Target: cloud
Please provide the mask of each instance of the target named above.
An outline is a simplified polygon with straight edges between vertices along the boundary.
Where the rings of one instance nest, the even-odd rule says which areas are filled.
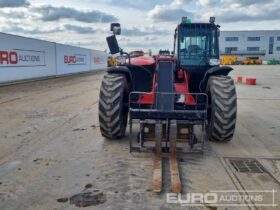
[[[122,43],[121,46],[122,47],[128,52],[138,50],[142,50],[147,53],[150,48],[154,54],[157,54],[160,49],[172,49],[172,45],[167,44],[165,41],[158,40],[152,41],[142,41],[142,40],[138,42],[131,41],[133,42]]]
[[[94,34],[96,31],[91,27],[80,26],[68,24],[67,24],[65,25],[64,26],[64,27],[66,30],[75,32],[79,34]]]
[[[65,7],[54,7],[50,5],[47,6],[33,7],[33,12],[39,13],[41,16],[41,20],[46,22],[51,21],[57,21],[63,19],[73,19],[77,21],[89,23],[99,23],[97,22],[103,23],[107,23],[117,21],[116,17],[110,14],[105,13],[97,10],[85,11],[81,11],[73,8]]]
[[[280,18],[280,12],[279,14],[280,6],[278,5],[268,4],[266,5],[262,5],[262,10],[259,9],[259,5],[251,5],[250,7],[230,8],[223,9],[219,8],[213,9],[211,12],[203,14],[205,18],[211,16],[216,16],[218,22],[222,22],[231,23],[247,21],[253,22],[260,21],[264,21],[279,20]]]
[[[37,27],[33,28],[27,28],[14,25],[13,25],[6,27],[2,27],[2,31],[8,33],[13,33],[26,34],[30,35],[29,34],[33,35],[36,34],[46,34],[55,33],[63,31],[63,30],[58,27],[52,29],[44,30],[41,29]]]
[[[153,43],[145,41],[146,42],[141,41],[143,42],[135,42],[131,41],[133,42],[122,43],[124,44],[121,46],[127,47],[131,50],[135,50],[136,48],[140,49],[147,48],[145,49],[152,48],[156,48],[154,47],[159,48],[165,46],[164,43],[158,42],[153,42]]]
[[[224,8],[237,7],[241,7],[260,4],[265,4],[275,1],[273,0],[265,0],[267,1],[261,0],[199,0],[200,5],[205,6],[213,7],[215,6]]]
[[[124,37],[122,37],[117,40],[120,42],[130,42],[131,40],[131,39]]]
[[[280,16],[279,12],[279,8],[258,14],[253,14],[247,13],[241,14],[237,12],[231,11],[230,13],[226,12],[221,13],[223,14],[217,15],[218,20],[224,22],[228,22],[247,21],[264,21],[275,20],[279,20]]]
[[[185,5],[191,2],[193,0],[174,0],[172,3],[172,5],[181,5],[179,6]]]
[[[275,1],[273,0],[264,0],[266,1],[262,0],[221,0],[221,4],[222,3],[225,5],[235,6],[240,7],[254,5],[261,4],[265,4]]]
[[[187,16],[195,22],[207,22],[210,16],[216,16],[216,22],[222,25],[222,29],[231,30],[264,29],[279,29],[280,12],[280,7],[279,0],[197,0],[151,0],[147,1],[139,0],[99,0],[63,1],[63,7],[57,5],[62,5],[61,1],[27,0],[0,0],[0,30],[7,33],[22,35],[30,37],[62,43],[74,43],[84,46],[102,49],[106,48],[106,43],[105,36],[110,33],[108,27],[108,23],[120,20],[123,26],[122,31],[122,36],[118,37],[121,45],[129,49],[149,49],[172,48],[173,33],[177,23],[181,21],[181,16]],[[50,6],[43,2],[52,2]]]
[[[21,11],[1,11],[0,16],[5,17],[7,19],[11,19],[13,20],[17,19],[21,19],[21,20],[25,18],[27,18],[27,14],[25,12]]]
[[[150,0],[146,1],[140,0],[95,0],[101,2],[114,7],[126,8],[131,8],[141,10],[151,9],[160,1],[156,0]],[[160,0],[161,3],[165,3],[171,1],[169,0]]]
[[[188,11],[185,10],[180,7],[176,6],[164,5],[156,5],[155,8],[148,13],[148,17],[154,21],[157,22],[178,22],[180,19],[180,17],[185,16],[192,18],[193,18],[194,14],[192,12]]]
[[[217,4],[221,4],[221,0],[199,0],[199,3],[203,6],[214,6],[215,4],[219,5]]]
[[[13,7],[13,8],[18,7],[28,7],[30,5],[29,1],[25,0],[0,0],[0,8]]]
[[[158,40],[158,37],[154,36],[146,36],[145,38],[144,36],[144,41],[154,41]]]
[[[161,36],[163,35],[167,35],[171,33],[169,32],[171,31],[158,29],[154,27],[148,27],[140,29],[141,28],[132,27],[134,28],[126,28],[122,29],[122,35],[127,36],[138,36],[155,35]]]
[[[101,45],[105,47],[106,46],[105,44],[105,40],[104,43],[100,42],[101,41],[91,40],[85,40],[87,41],[81,40],[83,41],[79,40],[75,40],[77,41],[68,41],[64,42],[64,44],[69,45],[75,46],[88,48],[92,46],[96,46],[101,44],[103,44]]]

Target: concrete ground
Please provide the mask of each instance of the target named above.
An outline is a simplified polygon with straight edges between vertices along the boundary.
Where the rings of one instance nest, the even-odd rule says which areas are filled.
[[[164,165],[164,174],[163,193],[157,194],[151,192],[151,185],[153,162],[152,154],[129,154],[128,137],[118,141],[105,140],[101,137],[98,124],[98,94],[103,72],[86,74],[9,86],[0,88],[0,209],[7,210],[36,210],[79,209],[68,202],[56,202],[60,198],[65,198],[81,192],[86,188],[104,193],[106,197],[106,202],[85,209],[159,209],[163,210],[172,209],[280,209],[280,92],[280,66],[263,66],[234,66],[235,70],[230,74],[235,80],[237,75],[257,77],[257,86],[250,86],[237,84],[238,100],[238,117],[235,135],[232,141],[226,144],[207,142],[205,155],[190,155],[181,157],[179,161],[183,191],[182,196],[192,193],[206,193],[212,191],[256,190],[277,191],[274,195],[274,202],[279,205],[273,208],[268,206],[258,207],[256,202],[240,202],[244,207],[236,207],[239,202],[234,202],[235,206],[229,207],[206,204],[202,207],[188,207],[177,204],[167,204],[166,199],[166,194],[169,190],[168,167]],[[256,158],[264,169],[263,173],[243,173],[237,172],[230,162],[230,158]],[[265,203],[271,203],[273,199],[271,192],[261,192]]]

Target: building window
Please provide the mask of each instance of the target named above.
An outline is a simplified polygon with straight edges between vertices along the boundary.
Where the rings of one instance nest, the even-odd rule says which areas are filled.
[[[232,51],[237,51],[237,47],[226,47],[225,50],[226,55],[227,54],[231,54]]]
[[[274,41],[274,37],[270,37],[269,40],[269,54],[273,54]]]
[[[277,41],[280,41],[280,36],[278,36],[277,39]]]
[[[280,47],[277,47],[276,50],[279,51],[280,51]]]
[[[247,47],[247,51],[260,51],[260,47]]]
[[[247,37],[247,41],[260,41],[260,37]]]
[[[238,41],[238,37],[225,37],[225,41]]]

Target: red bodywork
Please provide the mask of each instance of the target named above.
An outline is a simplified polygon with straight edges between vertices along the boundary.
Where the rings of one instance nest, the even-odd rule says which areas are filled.
[[[181,94],[185,96],[185,98],[184,102],[180,102],[189,105],[196,105],[196,102],[193,96],[190,94],[189,89],[189,74],[186,73],[186,71],[180,70],[178,71],[177,72],[177,79],[178,77],[179,81],[175,82],[174,80],[174,86],[175,90],[178,95]],[[148,57],[140,56],[142,57],[133,58],[132,63],[138,65],[150,65],[154,63],[152,62],[156,62],[156,64],[160,61],[171,61],[175,63],[175,58],[168,56],[156,56],[155,61],[152,57]],[[141,95],[137,103],[140,104],[146,105],[150,105],[154,104],[154,102],[157,84],[157,69],[156,69],[154,74],[153,81],[152,92]]]
[[[137,65],[141,66],[150,65],[154,64],[155,62],[154,58],[149,56],[138,56],[140,57],[131,58],[131,64]]]

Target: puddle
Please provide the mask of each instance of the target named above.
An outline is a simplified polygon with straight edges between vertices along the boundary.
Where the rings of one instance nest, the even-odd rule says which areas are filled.
[[[269,86],[264,86],[261,88],[266,89],[271,89],[271,87]]]
[[[56,200],[58,201],[56,202],[64,203],[68,201],[70,199],[66,198],[60,198]]]
[[[88,189],[93,187],[93,185],[91,184],[87,184],[86,186],[85,184],[85,189]]]
[[[88,129],[83,128],[77,128],[72,130],[73,131],[84,131]]]
[[[1,177],[8,173],[12,170],[16,168],[18,168],[16,167],[22,163],[22,162],[18,160],[14,160],[9,162],[8,162],[0,166],[0,177]]]
[[[103,192],[87,191],[89,192],[87,192],[76,194],[70,197],[70,204],[72,204],[78,207],[86,207],[101,204],[107,201],[106,196]]]
[[[40,111],[26,112],[25,115],[27,118],[31,118],[42,117],[48,114],[48,110],[44,109]]]

